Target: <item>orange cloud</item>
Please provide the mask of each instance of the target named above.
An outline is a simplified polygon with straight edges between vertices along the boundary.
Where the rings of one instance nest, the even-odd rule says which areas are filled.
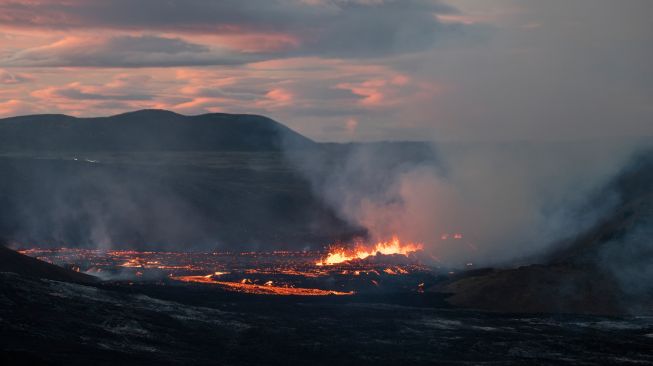
[[[291,34],[270,32],[269,33],[255,32],[243,29],[237,32],[212,35],[191,35],[187,37],[198,43],[213,45],[218,45],[236,51],[247,53],[272,53],[286,51],[300,47],[301,41],[299,38]]]
[[[20,100],[12,99],[4,102],[0,102],[0,116],[4,117],[8,117],[13,116],[24,114],[33,113],[35,106]]]
[[[257,102],[257,106],[268,109],[274,109],[288,106],[292,105],[295,99],[295,95],[290,91],[286,89],[280,88],[276,88],[269,91],[265,94],[265,99],[261,100]]]
[[[384,105],[385,97],[383,90],[387,83],[385,80],[370,80],[360,83],[343,83],[336,85],[337,88],[351,91],[352,93],[362,97],[359,101],[360,104],[367,107],[372,107]]]
[[[224,99],[216,98],[207,98],[202,97],[198,98],[195,98],[190,101],[174,105],[170,105],[166,106],[166,109],[171,109],[180,112],[194,114],[205,112],[222,112],[225,110],[219,105],[226,104]]]

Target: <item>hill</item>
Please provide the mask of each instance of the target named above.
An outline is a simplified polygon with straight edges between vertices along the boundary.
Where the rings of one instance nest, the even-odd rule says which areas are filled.
[[[194,116],[186,116],[163,110],[142,110],[108,117],[86,118],[78,118],[65,115],[32,115],[0,119],[0,152],[19,151],[223,151],[278,151],[285,146],[305,147],[314,145],[312,141],[269,118],[255,115],[214,113]]]

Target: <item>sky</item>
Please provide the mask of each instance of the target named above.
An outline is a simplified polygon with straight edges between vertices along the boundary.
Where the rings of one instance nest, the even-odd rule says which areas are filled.
[[[447,141],[561,140],[643,136],[653,136],[653,1],[641,0],[160,0],[0,0],[0,117],[41,113],[61,113],[79,116],[105,116],[143,108],[169,109],[186,115],[216,112],[264,114],[318,141],[434,140]]]

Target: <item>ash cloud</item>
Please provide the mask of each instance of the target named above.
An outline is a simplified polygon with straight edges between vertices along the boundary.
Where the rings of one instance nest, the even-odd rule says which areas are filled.
[[[653,240],[653,217],[649,216],[634,228],[629,231],[623,238],[606,243],[600,252],[601,267],[609,273],[613,275],[622,290],[626,295],[628,300],[633,300],[645,298],[653,298],[653,285],[650,280],[653,275]]]
[[[653,285],[650,280],[653,270],[653,202],[653,148],[649,148],[638,153],[620,173],[608,186],[607,190],[616,196],[618,203],[617,207],[598,228],[596,249],[585,255],[592,261],[596,263],[598,268],[612,275],[625,295],[623,301],[630,307],[632,312],[637,313],[648,309],[641,309],[641,304],[648,304],[653,298]]]

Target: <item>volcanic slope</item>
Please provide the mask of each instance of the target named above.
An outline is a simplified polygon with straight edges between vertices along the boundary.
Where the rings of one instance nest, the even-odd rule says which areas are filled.
[[[0,119],[0,151],[8,152],[13,151],[207,151],[278,151],[286,146],[297,147],[309,147],[314,145],[313,141],[295,132],[281,124],[267,117],[255,115],[215,113],[193,116],[186,116],[163,110],[141,110],[108,117],[80,118],[64,115],[32,115]]]

